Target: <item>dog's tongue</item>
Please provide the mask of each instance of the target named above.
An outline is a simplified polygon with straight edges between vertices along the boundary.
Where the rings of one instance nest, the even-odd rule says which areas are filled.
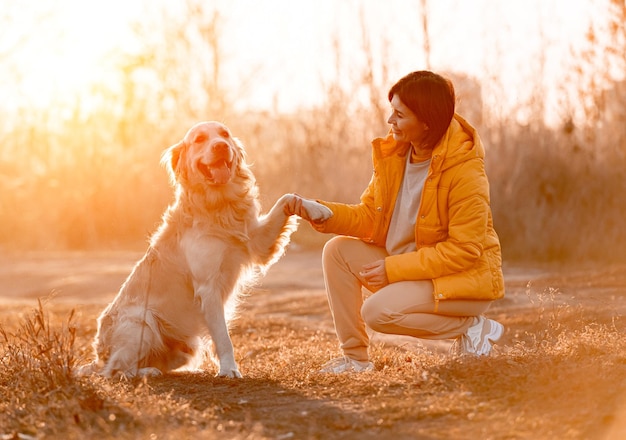
[[[229,182],[231,173],[230,169],[225,161],[220,161],[220,162],[212,165],[210,169],[211,171],[211,177],[214,183],[219,184],[225,184]]]

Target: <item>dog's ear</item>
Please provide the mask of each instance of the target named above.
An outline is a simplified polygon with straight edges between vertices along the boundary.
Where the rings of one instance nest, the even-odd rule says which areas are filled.
[[[237,158],[241,165],[246,166],[248,166],[247,159],[247,154],[245,148],[243,144],[238,138],[234,137],[232,138],[236,147],[236,152]]]
[[[256,185],[256,180],[254,175],[251,170],[251,165],[247,161],[247,155],[244,144],[237,138],[233,138],[234,143],[236,147],[236,172],[238,176],[244,179],[247,183],[248,187],[252,187]]]
[[[181,156],[184,146],[184,141],[180,141],[166,149],[163,154],[161,158],[161,165],[166,168],[170,176],[172,183],[176,183],[177,177],[179,174],[179,164]]]

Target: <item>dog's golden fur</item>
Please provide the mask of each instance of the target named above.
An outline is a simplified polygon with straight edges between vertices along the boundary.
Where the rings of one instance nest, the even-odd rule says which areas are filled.
[[[81,370],[82,374],[98,373],[110,377],[118,374],[128,376],[158,374],[180,368],[197,368],[203,362],[209,338],[219,363],[219,376],[240,377],[228,331],[228,324],[241,293],[260,275],[282,256],[296,225],[296,217],[288,215],[287,205],[298,196],[287,194],[280,198],[267,215],[261,215],[255,178],[246,162],[243,145],[231,135],[227,127],[217,122],[203,122],[192,127],[181,141],[165,151],[161,162],[168,168],[175,190],[175,200],[164,213],[162,223],[151,239],[148,251],[136,265],[114,300],[98,317],[98,330],[94,342],[95,360]],[[304,209],[311,218],[323,220],[333,215],[326,207],[311,201],[304,201]]]

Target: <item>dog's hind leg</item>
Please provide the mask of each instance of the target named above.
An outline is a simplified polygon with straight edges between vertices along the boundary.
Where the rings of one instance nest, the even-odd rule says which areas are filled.
[[[158,332],[158,326],[154,316],[148,311],[144,317],[130,316],[115,328],[115,332],[110,340],[115,341],[110,356],[105,363],[102,374],[107,377],[112,377],[116,375],[122,375],[127,377],[142,376],[148,375],[152,376],[160,374],[160,370],[154,366],[151,358],[154,352],[162,351],[163,342]]]
[[[112,377],[120,375],[130,378],[140,375],[146,367],[140,367],[141,360],[137,357],[136,347],[132,346],[125,346],[117,349],[106,363],[101,373],[106,377]]]

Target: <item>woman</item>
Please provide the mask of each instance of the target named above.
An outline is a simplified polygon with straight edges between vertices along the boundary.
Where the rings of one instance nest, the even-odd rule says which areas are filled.
[[[477,355],[489,355],[491,344],[503,335],[503,325],[482,316],[492,302],[505,296],[499,239],[493,227],[489,196],[489,186],[484,167],[484,149],[476,130],[454,111],[455,95],[451,82],[430,71],[417,71],[404,76],[389,90],[388,97],[392,111],[388,121],[392,129],[386,138],[373,140],[373,177],[356,205],[319,201],[333,211],[333,216],[324,222],[311,224],[317,231],[338,234],[326,243],[322,256],[324,276],[330,308],[343,355],[327,363],[320,371],[334,373],[369,371],[375,368],[368,355],[369,341],[365,325],[379,332],[428,339],[457,339],[461,352]],[[286,210],[309,221],[299,198]],[[375,293],[364,301],[361,287]]]

